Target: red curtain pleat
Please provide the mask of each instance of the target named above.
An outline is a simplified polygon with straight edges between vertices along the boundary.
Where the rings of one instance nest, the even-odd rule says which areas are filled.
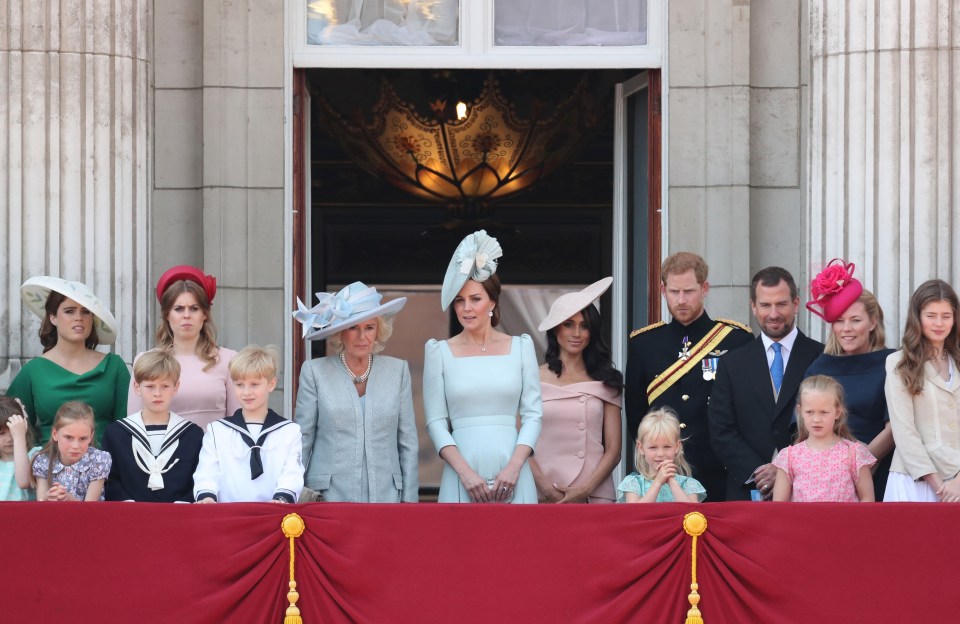
[[[787,622],[943,621],[960,554],[952,529],[960,522],[960,506],[941,504],[816,504],[762,503],[553,506],[279,504],[159,505],[127,503],[0,503],[0,551],[3,564],[0,621],[96,623],[128,620],[143,623],[283,622],[289,569],[288,544],[279,527],[284,514],[298,512],[307,526],[296,547],[296,572],[303,623],[554,622],[684,622],[690,579],[690,538],[682,531],[683,514],[695,509],[707,516],[708,530],[698,541],[698,574],[705,624]]]

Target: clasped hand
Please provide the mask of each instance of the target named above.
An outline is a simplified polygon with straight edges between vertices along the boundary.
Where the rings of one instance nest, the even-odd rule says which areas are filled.
[[[61,484],[57,483],[51,486],[47,492],[46,501],[74,501],[78,500],[66,487]]]
[[[960,478],[955,478],[949,481],[945,481],[936,492],[936,494],[941,502],[960,502]]]
[[[474,502],[489,503],[501,503],[510,500],[519,476],[519,471],[514,471],[509,467],[502,469],[490,485],[478,474],[472,470],[461,478],[461,483]]]
[[[671,461],[663,461],[659,465],[653,482],[661,486],[667,483],[670,479],[675,478],[677,471],[675,463]]]

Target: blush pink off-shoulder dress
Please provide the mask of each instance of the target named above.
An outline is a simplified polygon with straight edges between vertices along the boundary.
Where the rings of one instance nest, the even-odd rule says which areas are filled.
[[[559,386],[546,383],[541,384],[543,407],[541,433],[535,448],[535,458],[544,474],[556,484],[565,486],[578,485],[587,481],[597,468],[604,451],[602,436],[604,407],[606,402],[621,407],[621,396],[613,389],[598,381],[588,381]],[[610,475],[590,494],[589,503],[614,503],[616,496],[613,479]]]

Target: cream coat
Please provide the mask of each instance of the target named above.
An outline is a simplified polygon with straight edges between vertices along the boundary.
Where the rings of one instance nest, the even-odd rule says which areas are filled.
[[[418,498],[418,441],[414,413],[409,369],[406,361],[376,354],[366,388],[365,409],[338,356],[310,360],[302,366],[296,406],[296,421],[303,431],[303,459],[306,485],[322,494],[325,501],[366,502],[416,502]],[[362,498],[362,480],[365,474],[368,482],[369,498]]]
[[[911,395],[895,369],[901,358],[901,350],[889,355],[886,361],[886,374],[885,391],[896,448],[890,471],[909,475],[912,479],[917,480],[928,474],[937,473],[944,479],[954,478],[960,470],[960,372],[955,370],[950,382],[944,381],[928,361],[924,367],[925,381],[920,395]]]

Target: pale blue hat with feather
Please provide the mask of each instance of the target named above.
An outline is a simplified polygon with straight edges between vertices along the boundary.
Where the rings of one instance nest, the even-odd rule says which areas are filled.
[[[319,302],[311,308],[307,308],[305,304],[297,299],[298,309],[293,312],[293,317],[303,325],[303,338],[313,340],[324,339],[343,330],[376,317],[391,317],[398,313],[408,300],[404,297],[394,299],[386,303],[381,303],[383,297],[374,287],[370,287],[358,281],[348,285],[336,293],[319,292],[315,294]]]
[[[483,282],[490,278],[497,270],[497,260],[504,254],[496,238],[489,236],[485,230],[480,230],[465,237],[458,246],[453,255],[444,277],[441,293],[441,307],[445,312],[466,282],[471,279],[478,282]]]

